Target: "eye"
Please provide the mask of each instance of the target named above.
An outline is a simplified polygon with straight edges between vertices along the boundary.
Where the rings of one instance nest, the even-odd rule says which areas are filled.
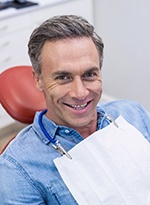
[[[93,80],[98,76],[97,72],[93,71],[90,71],[88,72],[83,75],[83,79],[88,80]]]
[[[70,75],[65,75],[67,74],[63,75],[65,74],[61,75],[59,75],[55,77],[55,80],[59,82],[57,83],[62,83],[60,84],[69,82],[73,79],[72,78]]]
[[[63,80],[67,79],[67,77],[63,75],[59,76],[58,76],[54,79],[59,80]]]
[[[90,73],[86,73],[85,76],[86,77],[92,77],[96,74],[93,72],[88,72]]]

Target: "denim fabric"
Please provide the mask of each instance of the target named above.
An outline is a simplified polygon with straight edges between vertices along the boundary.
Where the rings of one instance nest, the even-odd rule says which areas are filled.
[[[75,205],[77,204],[64,183],[61,178],[52,160],[61,155],[51,146],[49,141],[44,135],[39,127],[38,120],[39,113],[36,114],[33,124],[22,130],[10,144],[0,157],[0,204],[5,205],[22,205],[26,204],[35,205]],[[144,136],[150,142],[150,114],[146,112],[142,106],[135,102],[124,100],[120,100],[106,103],[100,103],[97,108],[98,118],[97,129],[101,129],[109,124],[110,122],[107,118],[107,113],[111,115],[115,119],[121,114],[126,120],[137,128]],[[51,137],[59,140],[66,150],[69,150],[84,139],[82,137],[79,133],[72,129],[64,126],[59,126],[52,122],[43,115],[43,123],[47,131]]]

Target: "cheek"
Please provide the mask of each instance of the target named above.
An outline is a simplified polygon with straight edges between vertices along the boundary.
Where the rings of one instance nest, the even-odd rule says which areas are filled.
[[[61,86],[58,84],[54,82],[52,83],[49,82],[45,83],[44,87],[44,91],[47,101],[48,99],[53,101],[58,102],[59,100],[60,99],[65,96],[67,92],[67,88],[66,90],[65,86]]]
[[[102,92],[102,85],[100,84],[98,84],[96,88],[95,86],[95,93],[99,96],[101,96]]]
[[[100,77],[97,82],[97,86],[96,84],[97,89],[101,92],[102,90],[102,81]]]
[[[98,81],[92,82],[89,86],[88,84],[88,89],[92,91],[94,93],[98,95],[100,95],[102,91],[102,84],[101,80],[96,80]]]
[[[55,91],[55,90],[59,89],[59,85],[53,80],[49,78],[48,79],[46,78],[43,82],[43,89],[45,93],[54,93]]]

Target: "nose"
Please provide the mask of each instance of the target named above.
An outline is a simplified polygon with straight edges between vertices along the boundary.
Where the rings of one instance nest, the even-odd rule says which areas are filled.
[[[75,98],[81,100],[85,99],[89,93],[88,89],[87,89],[85,84],[80,77],[79,78],[75,78],[72,82],[70,89],[70,97]]]

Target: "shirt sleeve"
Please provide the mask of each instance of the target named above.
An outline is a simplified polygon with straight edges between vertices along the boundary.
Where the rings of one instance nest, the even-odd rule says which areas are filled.
[[[142,105],[137,103],[138,109],[139,107],[139,112],[141,116],[141,120],[142,118],[141,122],[143,125],[143,130],[142,131],[145,138],[150,142],[150,114]],[[139,126],[140,128],[140,123]]]
[[[0,156],[0,200],[3,205],[22,205],[26,204],[35,205],[44,205],[45,203],[43,198],[40,192],[32,180],[30,180],[27,174],[21,167],[13,162],[7,159]]]

